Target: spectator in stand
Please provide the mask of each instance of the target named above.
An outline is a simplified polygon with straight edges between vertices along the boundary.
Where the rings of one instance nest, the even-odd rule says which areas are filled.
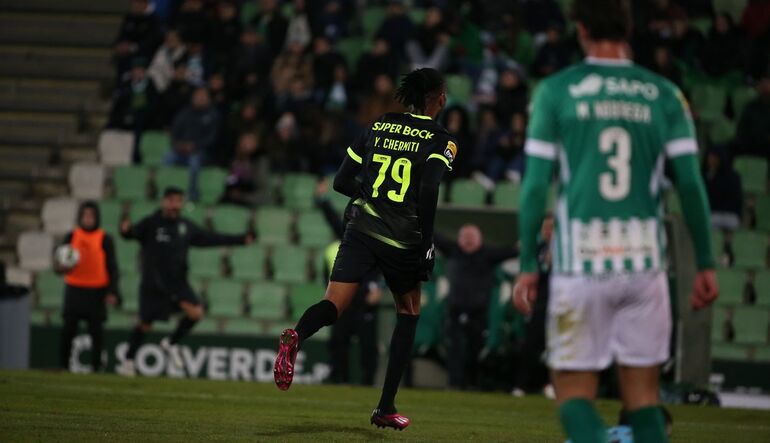
[[[502,132],[498,140],[495,148],[490,157],[487,157],[487,163],[485,173],[488,177],[495,181],[506,179],[516,182],[520,182],[524,171],[524,155],[523,150],[526,132],[526,116],[522,113],[517,113],[512,116],[510,126],[506,131]]]
[[[660,45],[655,48],[654,55],[654,60],[653,71],[669,80],[681,88],[682,86],[682,73],[678,66],[673,62],[669,48],[664,45]]]
[[[707,154],[702,171],[710,203],[712,226],[719,229],[734,230],[740,227],[743,211],[743,193],[741,179],[733,167],[727,151],[724,147],[712,147]]]
[[[281,13],[279,7],[277,0],[260,0],[260,12],[252,19],[251,23],[262,36],[271,54],[271,58],[275,57],[283,50],[287,35],[288,23]]]
[[[407,42],[406,47],[406,54],[412,70],[423,68],[431,68],[443,71],[447,66],[449,62],[449,44],[451,38],[444,27],[442,12],[438,7],[431,7],[427,11],[424,21],[417,28],[412,39]]]
[[[692,27],[686,17],[681,17],[674,20],[673,25],[673,35],[668,44],[674,57],[690,66],[697,66],[698,62],[698,56],[705,39],[703,35],[696,28]]]
[[[166,33],[163,45],[160,46],[156,52],[148,69],[147,75],[152,79],[155,88],[159,93],[163,93],[170,85],[174,76],[175,65],[184,59],[186,55],[186,47],[181,40],[179,32],[174,29],[170,29]]]
[[[361,125],[366,126],[370,125],[373,121],[381,115],[388,112],[404,112],[403,106],[396,101],[394,97],[394,86],[393,79],[385,74],[379,74],[374,80],[374,90],[363,99],[358,112],[358,120]]]
[[[228,66],[228,83],[231,89],[231,96],[240,97],[265,96],[270,84],[268,78],[272,56],[268,47],[264,42],[264,38],[253,28],[249,27],[244,29],[240,37],[240,43],[234,51]]]
[[[500,75],[495,106],[495,110],[500,120],[505,122],[510,121],[512,116],[517,113],[522,113],[526,112],[528,104],[528,92],[524,77],[522,72],[517,65],[507,65],[501,70]]]
[[[346,63],[345,58],[338,52],[334,51],[328,38],[324,36],[317,36],[313,43],[313,70],[316,92],[321,93],[328,90],[331,86],[335,79],[335,71],[340,64],[345,65]]]
[[[491,293],[494,285],[494,271],[499,264],[518,255],[518,250],[513,247],[494,247],[485,245],[481,231],[476,225],[468,224],[462,226],[455,241],[438,234],[434,234],[435,247],[447,260],[447,277],[449,281],[447,332],[449,343],[448,356],[449,386],[462,389],[477,387],[477,372],[479,355],[484,345],[484,332],[487,328],[487,315]]]
[[[241,39],[242,27],[240,19],[238,15],[238,8],[235,0],[224,0],[217,4],[216,11],[216,18],[211,27],[211,37],[210,41],[212,50],[216,59],[216,63],[218,67],[224,67],[228,65]]]
[[[190,189],[191,200],[196,201],[198,196],[197,183],[197,177],[199,170],[209,158],[216,158],[215,143],[220,126],[221,114],[212,106],[209,91],[205,88],[197,88],[193,94],[190,106],[182,110],[174,119],[171,131],[171,138],[172,148],[166,156],[164,161],[166,165],[185,166],[190,168]]]
[[[293,15],[289,21],[286,36],[286,40],[300,43],[303,47],[307,47],[311,43],[312,37],[312,33],[305,0],[295,0]]]
[[[648,16],[647,29],[656,39],[666,40],[672,37],[674,33],[674,23],[678,20],[686,19],[687,15],[685,11],[682,7],[670,0],[654,0]]]
[[[307,156],[305,156],[300,142],[299,131],[295,116],[291,113],[286,112],[278,120],[275,126],[275,131],[270,135],[266,141],[265,149],[269,162],[271,172],[277,173],[281,173],[297,171],[305,171],[309,169],[309,161]]]
[[[746,33],[751,39],[749,51],[750,51],[749,62],[749,74],[754,78],[759,78],[770,62],[770,0],[750,0],[743,12],[741,20],[742,27]]]
[[[212,71],[212,63],[206,51],[202,41],[190,39],[186,40],[188,51],[186,59],[186,68],[187,82],[196,87],[200,87],[205,85],[208,77]]]
[[[703,71],[714,77],[721,77],[735,70],[744,68],[744,56],[747,43],[740,30],[734,24],[730,15],[725,13],[717,13],[713,18],[712,27],[700,51],[699,57]]]
[[[186,61],[182,60],[175,64],[172,78],[166,90],[160,95],[157,108],[155,113],[156,125],[163,128],[167,128],[171,126],[174,118],[190,101],[194,87],[188,83],[186,65]]]
[[[734,155],[753,155],[770,160],[770,65],[757,86],[758,96],[748,103],[742,111],[737,127],[733,150]]]
[[[362,54],[357,64],[355,85],[357,90],[364,93],[370,93],[375,83],[375,78],[382,74],[394,79],[398,72],[398,62],[396,57],[390,50],[388,42],[383,38],[376,38],[373,43],[370,51]]]
[[[230,103],[228,95],[227,87],[223,73],[218,72],[210,76],[207,84],[212,103],[219,113],[220,116],[224,116],[229,115],[229,111]]]
[[[238,143],[239,138],[245,133],[252,133],[257,135],[257,138],[261,140],[262,135],[264,132],[264,115],[261,114],[257,100],[249,99],[243,103],[239,111],[229,116],[225,124],[223,133],[224,133],[223,147],[225,152],[225,156],[229,161],[233,159]]]
[[[312,56],[306,54],[305,48],[300,41],[287,41],[287,45],[284,51],[276,58],[271,71],[270,78],[272,82],[273,92],[277,99],[280,100],[284,97],[289,94],[292,82],[298,79],[308,85],[312,87],[313,81],[313,67]]]
[[[486,106],[479,109],[477,116],[477,137],[475,141],[476,150],[476,154],[472,161],[474,169],[487,173],[487,166],[490,160],[494,156],[498,142],[502,134],[499,124],[499,120],[495,111],[493,108]]]
[[[211,37],[212,23],[204,8],[203,0],[183,0],[178,12],[173,19],[173,23],[185,40],[208,42]]]
[[[267,201],[269,197],[267,194],[268,184],[269,165],[258,134],[253,132],[244,132],[238,139],[234,157],[230,165],[226,192],[224,198],[224,202],[237,204],[245,206],[253,206]]]
[[[462,156],[469,161],[458,162],[454,164],[453,170],[450,179],[463,178],[468,178],[473,171],[473,164],[470,160],[475,157],[475,136],[472,131],[470,122],[467,110],[462,105],[454,105],[445,109],[442,120],[442,125],[454,138],[459,146],[463,147]]]
[[[388,0],[387,16],[381,25],[377,33],[377,37],[384,38],[388,43],[392,51],[401,59],[404,52],[406,42],[411,39],[415,27],[406,12],[406,7],[403,0]]]
[[[334,67],[333,74],[333,78],[331,84],[325,89],[320,91],[320,101],[322,106],[325,111],[341,111],[350,110],[354,108],[353,94],[349,84],[347,68],[344,62],[338,64]]]
[[[569,65],[572,60],[572,48],[568,42],[563,39],[561,24],[553,23],[546,29],[545,42],[537,51],[531,70],[532,74],[536,77],[545,77]]]
[[[106,305],[120,305],[118,286],[119,275],[113,239],[100,228],[98,204],[89,200],[81,205],[78,212],[77,227],[64,238],[63,245],[69,245],[79,253],[80,259],[73,267],[67,268],[56,263],[55,272],[65,275],[64,305],[62,313],[63,321],[60,350],[60,367],[66,370],[70,368],[72,341],[77,334],[78,326],[81,321],[87,322],[91,343],[91,362],[93,372],[100,372],[102,365],[103,325],[107,318]]]
[[[108,123],[108,127],[132,130],[135,135],[135,142],[133,156],[134,163],[141,161],[138,145],[141,135],[145,128],[153,125],[153,112],[157,98],[157,94],[153,85],[147,75],[145,67],[145,60],[141,58],[134,58],[130,76],[119,84],[113,96],[112,106]]]
[[[125,73],[131,69],[131,60],[137,57],[143,57],[149,59],[154,54],[155,50],[162,40],[162,34],[160,26],[155,16],[149,12],[149,0],[132,0],[130,12],[124,16],[114,44],[114,54],[117,74],[116,78],[119,82]]]
[[[535,36],[537,40],[541,41],[545,39],[544,33],[555,24],[563,28],[565,24],[564,17],[558,4],[553,0],[518,0],[523,12],[523,21],[526,25],[527,31]]]
[[[346,9],[342,1],[338,0],[327,0],[325,3],[316,23],[317,34],[322,35],[334,42],[344,37],[348,34],[348,28],[349,17],[346,13]]]

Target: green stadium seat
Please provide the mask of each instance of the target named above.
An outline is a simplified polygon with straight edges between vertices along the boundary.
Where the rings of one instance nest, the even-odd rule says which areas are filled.
[[[58,309],[63,306],[64,291],[65,285],[63,278],[52,271],[42,271],[38,273],[35,278],[35,288],[37,295],[37,308],[53,308]]]
[[[308,265],[309,263],[307,251],[302,248],[294,246],[282,246],[273,250],[272,261],[274,273],[273,277],[275,281],[286,283],[303,283],[308,281]]]
[[[427,10],[423,8],[409,8],[408,11],[408,15],[411,20],[415,25],[420,24],[424,21],[427,14]]]
[[[770,363],[770,346],[763,346],[755,348],[755,353],[754,357],[755,361],[764,362]]]
[[[265,252],[263,248],[257,245],[249,245],[251,246],[232,248],[229,258],[232,270],[232,277],[236,279],[253,281],[262,280],[265,276]]]
[[[214,204],[218,202],[224,194],[227,177],[227,172],[221,168],[211,167],[206,167],[201,170],[198,179],[199,202],[206,204]]]
[[[757,94],[756,89],[749,87],[745,86],[736,88],[732,92],[732,99],[734,112],[736,116],[740,117],[746,105],[755,98]]]
[[[470,103],[473,93],[473,83],[469,76],[463,75],[446,75],[446,83],[447,93],[453,98],[455,102],[464,103]]]
[[[282,186],[282,193],[284,200],[284,205],[289,208],[303,210],[312,209],[315,205],[314,199],[316,186],[318,181],[316,177],[310,174],[287,174],[284,178]]]
[[[214,230],[219,233],[235,235],[245,234],[249,228],[249,224],[251,219],[251,214],[250,210],[239,206],[231,205],[223,205],[214,207],[212,218],[212,225]]]
[[[293,215],[288,209],[277,207],[262,207],[257,211],[256,218],[256,224],[258,229],[259,239],[259,243],[265,245],[284,245],[289,244],[290,240]]]
[[[280,284],[265,282],[252,283],[248,293],[248,302],[250,309],[250,317],[258,319],[269,320],[283,320],[286,316],[286,287]]]
[[[190,274],[197,277],[214,278],[222,277],[222,258],[225,250],[219,246],[214,248],[190,248],[188,257]]]
[[[116,200],[103,200],[99,202],[101,228],[102,227],[108,233],[115,235],[119,232],[119,227],[123,214],[123,204]]]
[[[133,201],[131,205],[129,213],[129,217],[132,223],[137,223],[146,217],[152,214],[159,209],[159,204],[153,201]]]
[[[448,192],[448,186],[447,184],[442,182],[440,185],[439,190],[438,201],[437,203],[439,207],[447,202]]]
[[[207,279],[202,277],[190,276],[188,279],[192,288],[195,293],[199,295],[205,292],[205,290],[207,283]]]
[[[521,185],[510,182],[504,182],[497,185],[493,195],[493,203],[495,207],[510,209],[519,209]]]
[[[718,229],[711,229],[711,236],[712,248],[713,252],[718,260],[723,254],[725,249],[724,244],[724,235],[722,231]]]
[[[768,334],[769,320],[770,316],[767,309],[763,307],[738,307],[734,309],[733,320],[733,326],[735,330],[735,343],[760,344],[768,344]]]
[[[767,173],[767,160],[753,157],[740,157],[735,160],[735,169],[741,177],[744,192],[754,194],[766,194],[768,178]]]
[[[40,310],[34,309],[29,312],[29,320],[31,325],[36,326],[46,326],[49,322],[48,313],[44,310]]]
[[[756,229],[766,232],[770,232],[770,196],[766,195],[760,195],[755,197],[754,202],[754,206],[756,217]]]
[[[328,196],[330,202],[333,208],[339,213],[340,217],[342,217],[345,209],[350,201],[350,198],[342,194],[330,189]]]
[[[121,200],[143,200],[148,197],[149,169],[143,166],[119,166],[114,171],[112,179],[114,195],[114,198]]]
[[[316,284],[297,284],[290,290],[290,300],[292,316],[292,321],[297,321],[307,308],[319,302],[324,297],[325,289],[323,286]]]
[[[299,213],[297,224],[297,229],[300,244],[307,247],[323,248],[329,245],[333,239],[333,235],[332,231],[323,215],[320,211],[307,211]]]
[[[123,303],[122,307],[125,311],[134,312],[138,311],[139,290],[140,284],[140,275],[133,273],[121,273],[119,283],[119,287]]]
[[[206,206],[187,201],[182,210],[182,216],[202,228],[206,228],[206,222],[208,210]]]
[[[370,6],[365,9],[362,19],[362,23],[364,34],[367,39],[372,39],[378,31],[387,15],[387,10],[383,7]]]
[[[713,121],[724,115],[724,111],[727,100],[727,89],[721,85],[709,82],[700,82],[693,85],[691,93],[691,97],[693,108],[697,113],[701,120]]]
[[[768,243],[768,234],[745,230],[739,230],[734,232],[732,240],[732,244],[735,255],[735,266],[743,268],[765,268]]]
[[[746,281],[746,274],[743,270],[727,269],[718,269],[717,276],[720,292],[717,304],[722,305],[738,305],[743,304],[743,294]]]
[[[729,360],[744,361],[748,360],[748,351],[747,347],[740,345],[728,343],[711,343],[711,355],[712,359],[721,360]]]
[[[121,273],[137,273],[139,270],[139,256],[140,246],[138,242],[134,240],[126,240],[119,237],[115,239],[116,256],[118,263],[118,267]]]
[[[207,317],[205,317],[195,325],[195,333],[210,334],[219,334],[220,330],[219,326],[220,322],[219,320]]]
[[[348,37],[337,42],[336,47],[337,51],[343,56],[351,73],[357,68],[358,61],[366,51],[368,40],[364,38],[356,37]]]
[[[672,214],[681,215],[682,213],[681,203],[678,194],[674,191],[669,191],[665,193],[665,205],[667,213]]]
[[[712,309],[712,315],[711,338],[712,342],[723,342],[727,340],[727,336],[725,335],[727,319],[727,308],[719,306],[714,306]]]
[[[162,131],[145,131],[141,137],[139,148],[142,156],[142,162],[146,165],[156,166],[162,164],[164,157],[171,147],[171,142],[169,133]]]
[[[262,331],[262,326],[260,322],[254,319],[248,318],[228,318],[224,323],[223,333],[231,335],[259,335]],[[279,334],[275,334],[276,338]]]
[[[206,292],[209,308],[210,315],[236,317],[243,316],[244,312],[243,293],[243,287],[242,283],[231,280],[211,280],[208,284]]]
[[[712,0],[713,8],[715,12],[723,12],[729,15],[735,23],[740,23],[743,11],[746,5],[748,0]]]
[[[109,313],[107,321],[105,325],[107,329],[116,330],[131,330],[137,323],[135,314],[113,310]]]
[[[157,168],[155,175],[155,185],[159,198],[167,187],[176,187],[185,191],[189,191],[190,175],[190,168],[174,166],[165,166]]]
[[[450,202],[457,205],[478,206],[484,206],[486,199],[486,191],[479,183],[474,180],[468,179],[457,179],[452,183],[450,191]]]
[[[754,285],[757,297],[756,302],[757,305],[766,307],[770,307],[770,271],[766,270],[756,272],[754,279]]]
[[[734,138],[736,130],[736,124],[724,116],[719,116],[712,121],[708,130],[708,137],[711,144],[722,144],[730,142]]]

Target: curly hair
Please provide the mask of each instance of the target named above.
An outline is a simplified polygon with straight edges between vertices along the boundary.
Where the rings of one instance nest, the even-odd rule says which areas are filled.
[[[413,71],[403,77],[400,84],[395,93],[395,98],[406,107],[424,111],[426,106],[426,99],[430,96],[437,96],[443,92],[445,85],[445,81],[442,75],[437,70],[430,68],[421,68]]]

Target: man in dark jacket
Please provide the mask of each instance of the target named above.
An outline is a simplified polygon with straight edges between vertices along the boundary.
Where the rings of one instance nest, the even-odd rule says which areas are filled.
[[[160,25],[155,15],[149,12],[149,0],[132,0],[130,12],[124,16],[117,36],[114,43],[114,59],[117,71],[116,80],[120,82],[122,75],[129,71],[131,60],[135,57],[151,58],[163,39]]]
[[[516,257],[519,253],[515,247],[500,248],[484,245],[482,233],[476,225],[468,224],[461,227],[456,242],[439,235],[434,236],[435,247],[447,260],[447,276],[450,285],[448,299],[448,334],[449,340],[448,365],[450,386],[458,388],[476,385],[476,369],[478,365],[478,357],[484,345],[484,332],[487,327],[487,314],[489,307],[489,300],[494,284],[494,275],[495,267],[505,260]]]
[[[105,233],[100,227],[98,206],[94,202],[88,201],[81,205],[78,212],[77,227],[65,237],[62,245],[68,245],[79,254],[79,259],[75,265],[69,267],[57,261],[54,271],[65,275],[64,307],[62,312],[63,320],[60,349],[60,367],[69,370],[72,342],[77,333],[80,320],[88,323],[88,332],[91,338],[91,358],[93,372],[99,372],[102,365],[103,325],[107,317],[106,304],[114,305],[119,304],[118,279],[118,269],[113,241],[110,235]]]
[[[135,376],[135,369],[133,360],[145,334],[150,331],[154,321],[167,321],[170,315],[181,310],[183,314],[175,331],[161,341],[161,346],[168,354],[172,364],[178,368],[182,368],[182,359],[177,344],[203,317],[203,308],[200,301],[193,291],[187,279],[187,254],[190,246],[206,247],[234,245],[248,245],[254,240],[251,234],[236,236],[218,234],[208,231],[181,217],[180,213],[184,202],[183,192],[177,188],[167,188],[164,193],[161,209],[133,226],[127,219],[120,224],[121,235],[127,239],[135,239],[141,243],[142,275],[139,298],[139,323],[132,332],[124,362],[118,371],[123,375]]]

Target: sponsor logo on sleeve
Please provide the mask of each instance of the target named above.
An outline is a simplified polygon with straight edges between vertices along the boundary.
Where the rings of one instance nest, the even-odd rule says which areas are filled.
[[[457,154],[457,148],[456,144],[452,141],[448,141],[447,145],[444,152],[444,156],[448,159],[450,163],[453,162],[453,161]]]

